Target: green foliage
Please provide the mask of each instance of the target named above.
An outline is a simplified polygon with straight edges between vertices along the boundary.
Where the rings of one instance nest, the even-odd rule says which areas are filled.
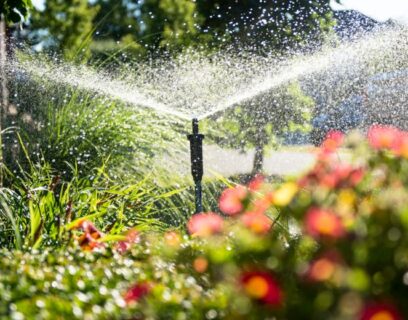
[[[189,0],[145,0],[141,8],[144,30],[142,30],[140,42],[153,48],[164,48],[168,50],[178,49],[187,47],[195,40],[199,33],[198,28],[200,19],[196,10],[196,2]]]
[[[91,38],[93,29],[93,20],[99,9],[98,7],[91,7],[87,0],[46,0],[44,11],[35,11],[33,15],[33,27],[47,30],[52,37],[52,46],[60,51],[67,60],[72,60],[81,61],[86,59],[90,54],[89,47],[89,42]]]
[[[17,23],[22,21],[27,18],[29,14],[29,10],[32,8],[32,4],[31,0],[0,0],[0,16],[3,14],[7,22]]]
[[[309,1],[305,0],[284,1],[274,0],[261,2],[256,0],[239,1],[229,0],[198,0],[199,13],[205,18],[203,29],[208,30],[216,41],[239,39],[238,42],[256,46],[260,50],[271,50],[285,51],[290,48],[298,47],[308,41],[319,41],[320,37],[331,30],[335,22],[332,16],[332,11],[328,0]]]
[[[116,237],[95,237],[99,230],[75,230],[69,225],[63,231],[71,237],[71,245],[60,250],[36,252],[0,251],[0,288],[2,295],[0,302],[0,316],[11,314],[15,317],[35,318],[40,314],[43,319],[53,318],[57,312],[67,318],[77,319],[134,318],[159,319],[177,318],[206,319],[263,319],[273,317],[277,319],[365,319],[387,315],[391,319],[403,319],[408,313],[406,298],[408,291],[406,283],[408,236],[407,209],[408,169],[407,136],[392,128],[372,128],[368,143],[356,135],[350,136],[345,144],[355,158],[351,163],[339,162],[336,147],[342,146],[342,137],[338,135],[326,141],[319,153],[315,167],[298,179],[275,185],[267,184],[258,179],[251,182],[250,187],[236,186],[225,191],[220,200],[220,207],[228,218],[211,213],[193,216],[187,225],[190,236],[181,231],[154,232],[147,230],[138,234],[136,238],[129,238],[125,233]],[[83,245],[80,240],[93,234],[93,243],[98,244],[93,251]],[[99,224],[97,216],[88,216],[108,231],[106,224]],[[403,138],[404,144],[393,144]]]

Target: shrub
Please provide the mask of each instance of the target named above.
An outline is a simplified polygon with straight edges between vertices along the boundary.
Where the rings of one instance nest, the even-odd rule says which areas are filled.
[[[407,133],[392,128],[376,126],[370,129],[367,142],[354,134],[345,139],[339,134],[330,134],[318,153],[315,167],[298,179],[292,179],[278,185],[267,184],[259,176],[246,187],[238,186],[228,188],[220,197],[220,207],[226,214],[204,213],[192,217],[187,225],[189,234],[173,230],[162,233],[129,231],[118,237],[107,236],[90,222],[80,221],[69,227],[73,246],[67,252],[45,253],[33,255],[3,252],[1,262],[1,281],[6,303],[0,301],[0,312],[24,315],[29,318],[37,314],[50,318],[57,313],[72,318],[197,319],[362,319],[402,319],[407,317],[408,272],[408,220],[407,211],[408,178]],[[337,151],[340,146],[349,147],[353,159],[344,163],[338,159]]]

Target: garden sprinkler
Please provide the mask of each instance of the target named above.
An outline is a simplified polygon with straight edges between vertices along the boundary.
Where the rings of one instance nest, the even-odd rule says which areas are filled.
[[[195,214],[203,212],[202,201],[202,188],[203,166],[203,153],[202,142],[205,136],[199,133],[199,128],[198,119],[194,118],[192,121],[193,133],[187,137],[190,141],[191,159],[191,170],[192,174],[195,184],[195,205],[196,207]]]

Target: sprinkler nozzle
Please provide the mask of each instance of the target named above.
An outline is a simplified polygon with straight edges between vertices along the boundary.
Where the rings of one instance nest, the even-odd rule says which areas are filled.
[[[198,119],[193,119],[192,122],[193,133],[187,137],[190,141],[191,161],[191,166],[193,178],[195,182],[201,181],[203,176],[203,157],[202,142],[204,139],[204,135],[199,134],[199,130]]]
[[[204,135],[199,133],[199,126],[198,119],[194,118],[192,121],[192,127],[193,131],[191,135],[187,135],[190,142],[191,160],[191,170],[193,178],[195,183],[196,199],[196,213],[199,213],[203,211],[202,206],[202,190],[201,183],[203,175],[203,145],[202,141],[204,140]]]

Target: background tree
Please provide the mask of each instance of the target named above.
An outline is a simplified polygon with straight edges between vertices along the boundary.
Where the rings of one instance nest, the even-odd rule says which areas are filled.
[[[184,48],[189,46],[199,39],[200,24],[201,20],[197,8],[195,1],[189,0],[145,0],[141,6],[141,25],[140,43],[154,50],[158,48],[163,48],[169,50]]]
[[[1,136],[6,115],[9,111],[9,98],[6,74],[5,68],[7,57],[7,52],[8,32],[6,23],[19,23],[26,19],[32,6],[31,0],[0,0],[0,167],[0,187],[3,183],[3,145]]]
[[[329,0],[271,0],[267,1],[251,0],[240,1],[230,0],[197,0],[199,13],[205,18],[202,28],[212,34],[214,39],[220,41],[230,40],[241,45],[245,44],[255,49],[272,50],[285,50],[294,48],[311,41],[318,41],[323,34],[332,30],[334,23],[332,11]]]
[[[67,60],[82,60],[88,58],[90,53],[89,45],[93,29],[93,21],[99,9],[99,6],[91,6],[87,0],[46,0],[44,11],[36,11],[33,16],[33,29],[45,29],[48,33],[45,37],[41,37],[41,40],[49,40],[48,47],[59,50]],[[51,35],[51,39],[47,38]]]
[[[269,93],[242,104],[234,109],[228,110],[221,115],[217,122],[216,137],[210,134],[210,138],[214,140],[220,145],[228,147],[238,147],[243,151],[250,149],[254,149],[255,153],[252,172],[254,174],[262,172],[264,162],[265,150],[267,146],[276,146],[278,139],[283,137],[288,132],[296,132],[308,130],[308,126],[314,104],[314,100],[303,93],[298,82],[294,82],[289,84],[284,85]]]
[[[99,10],[93,21],[95,29],[92,46],[92,51],[95,56],[99,57],[106,62],[106,59],[112,60],[120,53],[134,57],[139,57],[144,55],[146,51],[138,41],[141,31],[142,26],[140,18],[141,12],[141,8],[140,0],[95,0],[92,5],[99,7]]]
[[[32,3],[31,0],[0,0],[0,16],[2,16],[2,20],[6,21],[10,23],[18,23],[22,21],[28,17],[29,11],[32,7]]]
[[[266,55],[277,54],[289,55],[294,51],[318,47],[332,34],[335,23],[328,0],[319,0],[315,1],[303,0],[282,1],[278,0],[266,1],[248,0],[237,3],[233,0],[220,1],[216,0],[198,1],[199,12],[206,18],[203,27],[213,34],[214,41],[225,41],[236,44],[239,48],[243,46],[259,55]],[[235,110],[226,112],[219,122],[221,127],[226,127],[224,133],[227,140],[233,142],[230,146],[246,150],[251,148],[255,149],[253,173],[261,172],[263,168],[264,148],[285,131],[309,127],[308,121],[314,105],[313,100],[305,95],[301,88],[299,83],[291,83],[282,86],[276,90],[240,106]]]

